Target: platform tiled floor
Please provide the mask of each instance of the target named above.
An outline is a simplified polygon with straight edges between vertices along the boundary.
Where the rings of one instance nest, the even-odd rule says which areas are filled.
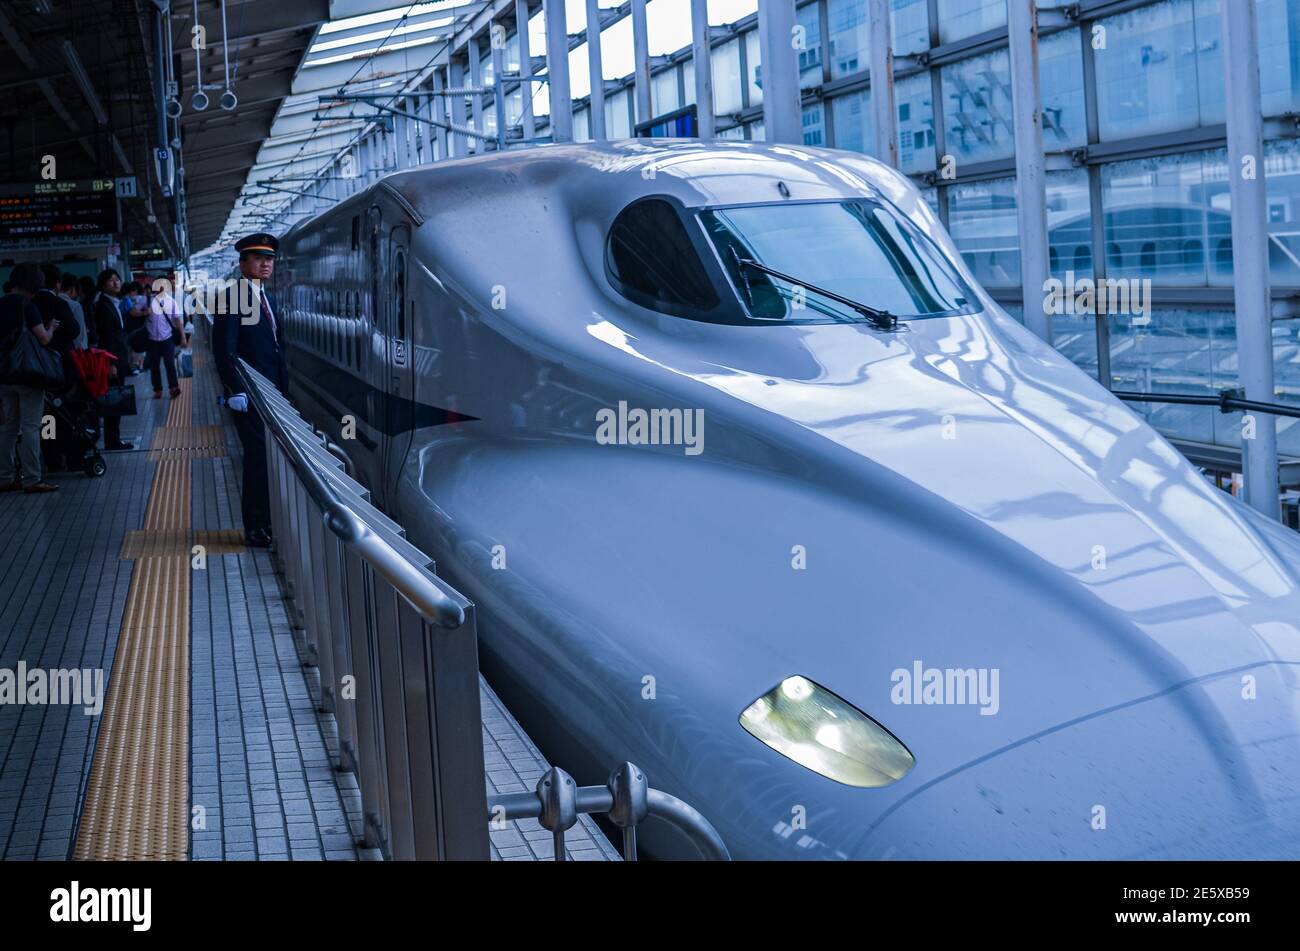
[[[0,666],[13,671],[21,660],[31,668],[108,668],[112,662],[133,565],[118,558],[124,534],[141,526],[155,466],[146,452],[108,454],[106,476],[94,480],[80,473],[53,473],[48,478],[61,486],[56,494],[27,496],[14,492],[0,495]],[[0,705],[0,859],[67,858],[73,842],[81,797],[100,718],[85,715],[81,707],[58,705],[22,706]],[[154,428],[165,419],[166,403],[147,400],[147,383],[136,377],[140,415],[123,419],[122,436],[147,442]]]
[[[337,731],[332,716],[317,713],[317,671],[301,665],[279,584],[267,552],[246,549],[234,554],[210,554],[205,569],[191,572],[190,807],[198,807],[190,837],[193,860],[372,859],[354,846],[360,827],[360,799],[354,776],[336,771]],[[145,377],[135,377],[140,415],[123,420],[123,436],[136,439],[141,451],[108,455],[108,474],[100,480],[77,474],[54,474],[61,491],[47,496],[0,494],[0,668],[103,668],[107,685],[134,562],[119,558],[125,536],[141,527],[156,463],[147,449],[166,416],[168,400],[152,401]],[[99,721],[77,707],[0,705],[0,859],[65,859],[71,854]],[[194,426],[224,426],[226,455],[192,458],[192,527],[195,532],[239,528],[239,443],[216,401],[215,373],[200,346],[194,384]],[[485,682],[480,683],[488,793],[531,790],[548,764]],[[552,858],[552,837],[534,821],[520,821],[490,833],[492,859],[523,861]],[[576,860],[618,860],[618,854],[587,816],[566,837],[568,856]]]
[[[357,859],[353,832],[296,647],[270,557],[265,550],[246,549],[239,554],[210,557],[207,570],[193,572],[192,647],[191,804],[205,812],[207,828],[191,830],[193,859]],[[238,485],[239,443],[216,400],[218,392],[214,373],[201,353],[196,373],[195,426],[225,425],[228,456],[194,460],[193,521],[195,531],[228,529],[240,526]]]

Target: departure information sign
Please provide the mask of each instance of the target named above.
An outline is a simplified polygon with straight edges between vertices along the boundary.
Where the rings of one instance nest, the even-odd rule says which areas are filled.
[[[26,184],[8,185],[0,184],[0,240],[13,239],[110,235],[118,230],[117,196],[112,179],[73,181],[48,181]]]

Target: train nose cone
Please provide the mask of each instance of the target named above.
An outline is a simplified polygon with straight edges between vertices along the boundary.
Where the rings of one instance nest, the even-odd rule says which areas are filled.
[[[1297,719],[1300,682],[1292,665],[1264,664],[1226,673],[1096,713],[1036,734],[948,771],[906,794],[875,820],[854,853],[855,858],[1132,859],[1138,858],[1201,859],[1292,858],[1300,846],[1300,802],[1292,780],[1300,768],[1300,724]]]

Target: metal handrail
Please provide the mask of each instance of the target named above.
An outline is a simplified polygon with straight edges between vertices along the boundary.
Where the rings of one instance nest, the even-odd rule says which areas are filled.
[[[1111,390],[1113,395],[1125,401],[1136,402],[1166,403],[1176,405],[1196,405],[1217,406],[1221,413],[1227,414],[1242,410],[1259,412],[1295,418],[1300,418],[1300,407],[1292,405],[1265,402],[1243,399],[1240,389],[1226,389],[1213,396],[1206,394],[1150,393],[1133,391]]]
[[[270,405],[252,374],[257,374],[241,359],[236,359],[236,368],[252,405],[283,450],[307,492],[324,513],[324,522],[334,534],[350,547],[426,618],[444,628],[453,629],[462,626],[465,620],[464,609],[376,533],[343,501],[307,458]]]
[[[706,860],[730,861],[730,855],[719,833],[698,810],[671,794],[649,787],[644,771],[626,761],[613,771],[605,786],[577,787],[569,773],[555,766],[543,774],[533,792],[490,795],[487,801],[489,823],[531,818],[554,835],[554,860],[565,861],[564,833],[575,824],[579,814],[604,813],[623,833],[623,856],[626,861],[636,861],[636,828],[648,815],[661,818],[688,836]]]

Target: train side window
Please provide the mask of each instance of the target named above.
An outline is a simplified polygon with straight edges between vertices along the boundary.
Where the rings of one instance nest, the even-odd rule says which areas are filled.
[[[355,251],[359,249],[360,227],[360,215],[352,216],[351,223],[351,250]]]
[[[628,299],[657,311],[674,314],[712,310],[718,306],[719,298],[700,258],[699,251],[687,231],[677,210],[666,199],[646,198],[634,202],[622,210],[612,224],[607,240],[606,255],[607,270],[613,284]]]

